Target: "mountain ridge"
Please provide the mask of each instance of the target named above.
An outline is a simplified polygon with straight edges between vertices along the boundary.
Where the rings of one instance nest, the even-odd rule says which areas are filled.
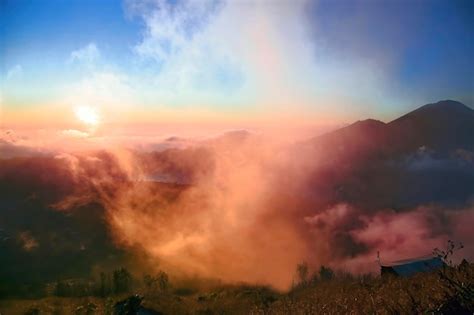
[[[460,149],[474,150],[474,110],[459,102],[451,100],[444,100],[434,103],[426,104],[387,123],[374,119],[359,120],[347,126],[311,139],[310,142],[317,146],[322,145],[327,146],[331,144],[341,147],[351,147],[358,146],[387,148],[390,154],[399,153],[407,153],[424,146],[445,154],[453,150]]]

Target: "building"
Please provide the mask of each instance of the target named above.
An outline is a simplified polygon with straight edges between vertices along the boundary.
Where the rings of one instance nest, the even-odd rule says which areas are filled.
[[[445,265],[442,259],[438,257],[428,256],[422,257],[402,260],[396,261],[389,263],[383,263],[379,262],[381,269],[381,275],[393,275],[397,276],[406,277],[413,275],[420,272],[427,272],[435,270],[440,268]]]

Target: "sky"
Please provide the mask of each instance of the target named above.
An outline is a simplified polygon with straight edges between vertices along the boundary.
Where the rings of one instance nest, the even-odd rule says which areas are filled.
[[[412,257],[443,243],[448,236],[454,240],[469,240],[474,213],[472,205],[458,196],[468,192],[472,157],[467,150],[459,150],[444,160],[424,145],[411,154],[390,156],[390,160],[365,158],[377,137],[364,136],[366,128],[354,135],[314,139],[319,134],[362,119],[373,118],[388,122],[425,104],[451,99],[474,107],[474,1],[446,0],[197,0],[0,0],[0,160],[12,158],[4,167],[12,177],[26,175],[25,183],[40,178],[39,185],[68,185],[62,170],[68,170],[74,192],[50,207],[64,211],[100,201],[105,209],[114,240],[121,246],[143,248],[150,257],[196,274],[232,281],[273,284],[283,288],[291,284],[295,265],[306,260],[315,266],[334,262],[336,267],[356,272],[374,271],[376,250],[384,250],[383,258]],[[168,190],[160,192],[166,183],[185,184],[186,189],[169,203]],[[453,200],[466,203],[461,206],[451,205],[449,194],[438,197],[439,190],[454,180]],[[49,172],[49,164],[58,166],[58,171]],[[263,261],[268,269],[253,268]],[[368,133],[379,125],[369,123]],[[440,199],[449,201],[446,205],[435,203]],[[408,185],[416,182],[434,185]]]
[[[350,0],[328,1],[230,1],[128,0],[124,1],[60,0],[0,0],[0,122],[2,127],[29,126],[76,128],[86,124],[90,130],[98,124],[120,125],[169,124],[219,124],[237,127],[241,124],[272,122],[331,124],[345,123],[370,117],[388,121],[421,105],[445,99],[454,99],[472,107],[474,103],[474,65],[473,61],[474,5],[472,1],[398,1]]]

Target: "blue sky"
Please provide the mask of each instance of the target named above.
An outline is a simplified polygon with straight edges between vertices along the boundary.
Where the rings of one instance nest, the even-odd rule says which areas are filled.
[[[474,103],[474,66],[473,61],[474,5],[472,1],[374,1],[286,1],[274,2],[208,1],[186,2],[181,1],[43,0],[0,0],[0,45],[2,107],[4,111],[53,104],[74,105],[79,102],[111,108],[128,107],[171,111],[176,108],[218,111],[239,110],[250,113],[266,113],[293,111],[311,112],[321,117],[342,115],[345,119],[371,117],[388,119],[420,105],[442,99],[457,99],[472,107]]]
[[[393,65],[390,75],[390,89],[395,93],[406,96],[410,105],[447,98],[455,98],[472,106],[474,99],[474,65],[473,61],[474,5],[473,1],[441,1],[437,0],[423,1],[389,1],[322,1],[314,5],[310,19],[322,27],[321,33],[327,37],[334,53],[350,57],[374,59],[387,57]]]

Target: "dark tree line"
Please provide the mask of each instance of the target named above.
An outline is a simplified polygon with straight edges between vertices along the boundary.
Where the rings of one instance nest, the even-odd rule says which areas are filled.
[[[130,272],[125,268],[120,268],[109,273],[103,272],[100,273],[98,281],[89,281],[82,279],[73,279],[56,281],[54,295],[63,297],[70,296],[92,296],[92,295],[104,297],[114,294],[128,293],[132,290],[133,278]]]
[[[168,292],[171,286],[168,275],[163,270],[154,275],[145,275],[143,278],[143,283],[139,283],[126,268],[122,267],[111,272],[100,272],[98,279],[93,280],[85,279],[70,279],[57,281],[53,287],[51,294],[62,297],[70,297],[91,296],[106,297],[117,294],[130,293],[134,289],[141,286],[146,290],[147,294],[156,294]]]

